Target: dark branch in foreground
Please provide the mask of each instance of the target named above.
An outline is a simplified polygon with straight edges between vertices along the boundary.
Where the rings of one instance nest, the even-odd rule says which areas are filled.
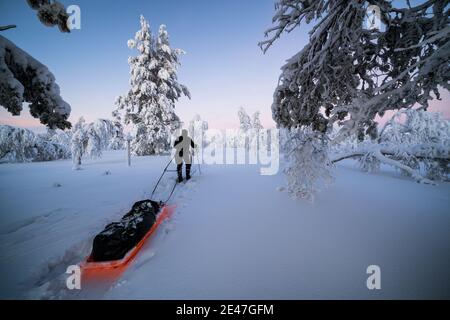
[[[18,27],[15,25],[7,25],[5,26],[0,26],[0,31],[4,31],[10,29]]]

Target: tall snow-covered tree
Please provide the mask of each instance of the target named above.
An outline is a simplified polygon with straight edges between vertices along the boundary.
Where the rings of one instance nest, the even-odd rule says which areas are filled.
[[[448,0],[431,0],[413,5],[410,1],[401,2],[371,0],[365,1],[351,0],[347,1],[327,0],[308,1],[304,0],[278,0],[276,4],[276,12],[273,18],[274,26],[266,31],[267,40],[260,42],[261,47],[265,52],[283,33],[292,31],[303,23],[315,23],[309,35],[309,43],[299,52],[289,59],[283,67],[272,105],[273,117],[279,127],[291,129],[302,127],[326,135],[334,125],[341,127],[333,142],[337,142],[354,133],[361,138],[366,135],[376,138],[378,132],[375,117],[389,110],[411,109],[417,103],[426,109],[431,98],[440,98],[439,89],[450,89],[450,33]],[[370,5],[379,9],[381,28],[369,28],[365,17]]]
[[[0,36],[0,104],[13,115],[20,115],[23,103],[28,102],[30,112],[32,116],[39,119],[41,123],[51,128],[56,128],[63,129],[70,128],[71,125],[68,119],[71,110],[70,105],[61,98],[59,86],[55,82],[55,78],[48,68],[19,48],[2,36]]]
[[[131,76],[130,81],[131,88],[126,94],[117,98],[116,103],[116,109],[112,115],[127,125],[132,124],[136,129],[136,136],[132,143],[132,151],[137,155],[147,155],[156,154],[166,151],[170,146],[170,139],[171,133],[180,128],[180,121],[175,112],[175,104],[180,97],[184,95],[190,98],[188,88],[178,82],[177,73],[180,64],[179,57],[185,52],[180,49],[174,49],[170,47],[168,34],[165,26],[161,24],[157,37],[152,34],[148,23],[142,15],[140,21],[141,29],[136,33],[135,38],[128,41],[129,49],[137,49],[139,55],[129,58],[130,72]]]

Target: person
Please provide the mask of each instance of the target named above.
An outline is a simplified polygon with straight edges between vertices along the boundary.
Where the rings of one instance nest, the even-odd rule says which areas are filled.
[[[182,170],[183,160],[185,163],[186,181],[191,178],[190,173],[192,163],[192,159],[191,148],[195,148],[197,146],[192,139],[188,135],[188,131],[185,129],[182,130],[182,135],[178,137],[175,141],[174,146],[176,150],[175,155],[175,160],[177,165],[178,183],[183,181]]]

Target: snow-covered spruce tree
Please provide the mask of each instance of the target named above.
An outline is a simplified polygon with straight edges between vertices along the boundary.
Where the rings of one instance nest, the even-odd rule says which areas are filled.
[[[177,70],[180,64],[179,57],[185,51],[171,48],[169,43],[168,34],[164,25],[160,25],[158,36],[152,36],[148,23],[142,15],[140,19],[141,28],[136,34],[134,39],[128,40],[128,46],[132,49],[136,48],[139,54],[134,57],[129,57],[130,72],[131,76],[130,81],[131,88],[126,94],[117,98],[116,103],[116,109],[112,115],[127,125],[132,124],[136,129],[136,136],[132,143],[132,152],[137,155],[146,155],[157,154],[167,151],[170,147],[170,134],[180,128],[180,121],[174,110],[176,101],[183,95],[190,97],[190,93],[186,87],[178,83],[177,76]]]
[[[201,119],[200,115],[196,114],[195,114],[191,121],[189,122],[188,129],[189,134],[195,142],[198,145],[203,147],[206,146],[206,132],[208,129],[208,122]]]
[[[377,138],[377,124],[374,120],[377,115],[383,116],[386,110],[411,109],[417,102],[427,109],[429,100],[440,97],[438,87],[450,90],[450,34],[448,0],[431,0],[412,6],[408,0],[402,8],[395,1],[323,0],[312,1],[300,0],[279,0],[276,4],[276,13],[273,18],[274,26],[265,32],[268,39],[259,43],[263,51],[267,50],[282,33],[291,31],[304,22],[308,23],[312,21],[316,23],[310,33],[309,43],[298,53],[289,59],[283,67],[278,86],[275,91],[272,109],[273,117],[279,127],[290,128],[304,127],[326,135],[335,124],[341,128],[332,143],[335,143],[352,134],[362,137],[366,135]],[[381,30],[367,27],[365,21],[367,9],[371,4],[379,7],[381,21],[384,26]],[[396,160],[384,157],[383,162]]]
[[[0,35],[0,104],[13,115],[19,115],[22,110],[22,106],[24,102],[28,102],[31,115],[36,118],[40,119],[41,123],[51,128],[56,128],[63,129],[70,128],[71,124],[67,120],[70,114],[71,108],[61,97],[59,88],[52,73],[42,64],[25,52],[14,45],[13,43]]]

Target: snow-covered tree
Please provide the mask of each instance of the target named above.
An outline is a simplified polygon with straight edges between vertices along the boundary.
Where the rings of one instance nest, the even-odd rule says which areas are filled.
[[[92,158],[97,158],[102,156],[103,151],[111,149],[115,150],[124,148],[124,137],[121,125],[114,121],[103,119],[98,119],[91,123],[87,123],[82,116],[73,127],[72,134],[71,145],[72,157],[75,169],[78,169],[81,164],[81,160],[85,154]]]
[[[196,114],[195,114],[191,121],[189,122],[188,129],[189,134],[198,146],[205,146],[206,144],[206,132],[208,129],[208,122],[201,119],[200,115]]]
[[[320,133],[316,132],[310,128],[294,128],[290,129],[283,129],[286,133],[288,138],[286,143],[283,146],[285,161],[285,167],[284,171],[287,177],[288,189],[292,197],[305,199],[313,201],[316,193],[319,189],[319,183],[326,185],[330,183],[333,179],[331,170],[333,166],[328,154],[327,150],[329,142],[328,138]],[[297,178],[302,176],[302,179]]]
[[[244,132],[246,132],[252,128],[252,124],[250,116],[247,113],[243,107],[240,107],[238,111],[239,125],[239,129]]]
[[[227,142],[228,140],[229,145],[236,147],[243,147],[248,148],[250,143],[249,142],[250,137],[248,136],[251,132],[252,126],[252,122],[251,118],[243,107],[239,107],[238,112],[239,128],[235,135],[236,136],[227,137]]]
[[[71,144],[72,132],[69,130],[65,130],[65,131],[57,129],[53,129],[47,128],[47,132],[42,134],[38,134],[39,137],[48,142],[56,144],[60,146],[64,149],[65,155],[64,159],[65,158],[70,158],[71,156]]]
[[[261,112],[257,111],[252,115],[252,128],[257,131],[258,131],[264,128],[263,127],[260,120],[260,113]]]
[[[39,19],[44,25],[52,27],[56,25],[61,32],[70,32],[67,23],[69,16],[66,11],[66,8],[60,2],[53,0],[27,0],[27,2],[31,8],[37,11],[37,15]]]
[[[253,113],[252,117],[250,117],[244,108],[240,107],[238,111],[239,129],[236,134],[230,137],[227,137],[227,141],[228,145],[236,147],[243,147],[248,148],[255,143],[259,133],[263,128],[260,121],[260,113],[261,112],[257,111]]]
[[[44,161],[56,160],[61,159],[65,159],[70,157],[70,153],[66,146],[50,140],[43,136],[36,134],[30,130],[4,125],[0,125],[0,163],[9,162],[21,162]]]
[[[448,0],[425,1],[415,5],[407,0],[405,7],[394,1],[378,1],[278,0],[276,4],[276,13],[273,18],[274,26],[266,31],[267,40],[259,43],[264,52],[285,32],[289,32],[306,22],[314,21],[315,25],[310,32],[309,43],[299,52],[289,59],[283,67],[272,105],[273,117],[279,127],[290,128],[304,127],[320,133],[325,136],[336,124],[340,129],[333,142],[338,142],[353,134],[363,137],[367,135],[376,138],[378,132],[375,117],[389,110],[410,109],[417,103],[427,109],[429,100],[440,97],[439,88],[450,89],[450,34]],[[383,28],[368,28],[365,19],[370,5],[378,6]]]
[[[22,106],[24,102],[28,102],[31,115],[39,119],[41,123],[51,128],[58,128],[63,129],[70,128],[71,124],[67,120],[70,114],[71,108],[61,97],[59,88],[52,73],[42,64],[8,40],[0,35],[0,104],[13,115],[19,115],[22,110]]]
[[[81,165],[81,161],[84,154],[85,154],[88,142],[87,126],[84,118],[80,117],[76,124],[72,127],[71,150],[72,157],[74,169],[79,169]]]
[[[117,98],[116,103],[116,109],[112,115],[126,125],[131,124],[136,128],[136,136],[132,143],[132,150],[137,155],[157,154],[170,149],[170,137],[173,132],[180,128],[180,121],[175,112],[175,104],[180,97],[184,95],[190,98],[190,94],[187,88],[177,81],[177,71],[180,64],[179,57],[185,52],[180,49],[174,49],[170,47],[166,26],[161,25],[157,37],[151,33],[148,23],[142,15],[140,19],[141,28],[136,34],[134,39],[127,41],[130,49],[137,49],[138,55],[134,57],[129,57],[130,72],[131,76],[130,81],[131,88],[126,94]]]
[[[108,147],[109,150],[121,150],[125,148],[125,138],[123,130],[123,127],[121,123],[117,121],[115,121],[110,124],[112,125],[109,130],[111,136]]]

